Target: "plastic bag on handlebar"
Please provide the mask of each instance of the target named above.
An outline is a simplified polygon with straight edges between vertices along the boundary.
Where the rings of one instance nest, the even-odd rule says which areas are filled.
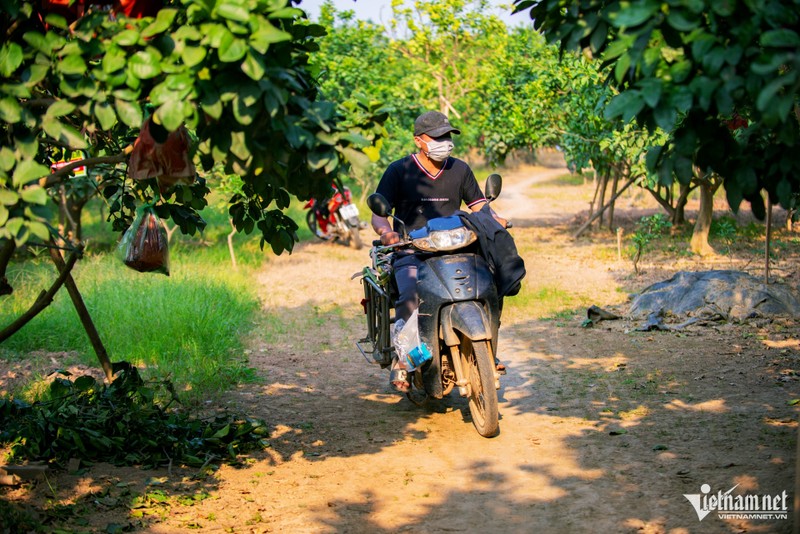
[[[392,339],[393,344],[397,352],[400,362],[403,363],[408,371],[414,370],[432,358],[430,350],[425,343],[421,341],[419,334],[418,321],[418,313],[416,309],[406,323],[401,319],[397,321]]]

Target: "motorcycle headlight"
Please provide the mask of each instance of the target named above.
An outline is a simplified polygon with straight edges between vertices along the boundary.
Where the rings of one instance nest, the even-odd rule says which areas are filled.
[[[476,241],[477,237],[474,232],[464,227],[460,227],[455,229],[431,231],[427,236],[412,240],[412,245],[421,250],[431,252],[456,250],[464,247]]]

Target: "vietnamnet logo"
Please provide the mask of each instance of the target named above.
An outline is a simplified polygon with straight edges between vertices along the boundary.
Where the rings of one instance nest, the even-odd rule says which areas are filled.
[[[788,519],[788,496],[786,491],[776,495],[732,495],[733,490],[738,486],[738,484],[725,492],[719,491],[715,494],[711,494],[711,488],[709,484],[703,484],[700,489],[701,494],[684,494],[685,498],[691,503],[700,521],[712,512],[716,512],[720,519]]]

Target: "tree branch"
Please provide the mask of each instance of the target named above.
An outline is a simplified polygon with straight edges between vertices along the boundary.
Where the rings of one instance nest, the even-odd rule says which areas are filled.
[[[78,258],[82,255],[83,246],[79,244],[77,249],[71,253],[64,267],[57,278],[49,289],[41,292],[28,311],[22,315],[0,332],[0,344],[19,330],[33,318],[46,308],[51,303],[55,294],[65,282]],[[10,240],[12,244],[15,241]]]
[[[88,158],[69,163],[58,169],[47,176],[39,179],[39,185],[45,188],[60,184],[66,176],[67,176],[76,168],[83,166],[93,166],[101,164],[116,163],[121,163],[126,161],[133,148],[130,144],[122,153],[110,156],[101,156]]]

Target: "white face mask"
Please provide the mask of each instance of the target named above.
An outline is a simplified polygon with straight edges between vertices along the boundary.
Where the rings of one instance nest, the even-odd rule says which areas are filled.
[[[447,139],[439,141],[433,140],[426,142],[428,150],[425,155],[430,159],[437,162],[441,162],[448,158],[454,148],[454,144],[452,140]]]

